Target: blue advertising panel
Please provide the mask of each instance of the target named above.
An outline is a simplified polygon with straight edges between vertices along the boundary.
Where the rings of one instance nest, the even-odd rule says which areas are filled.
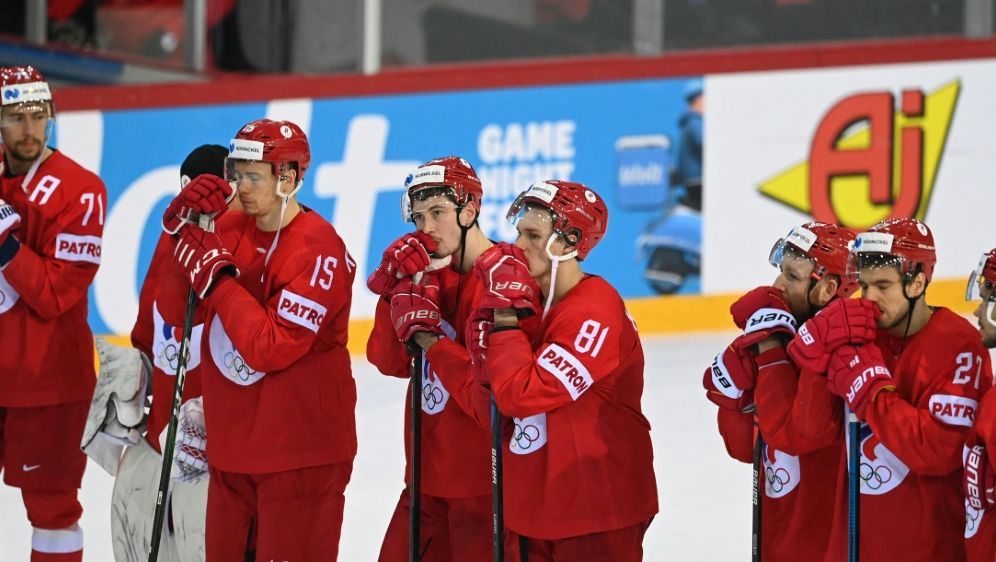
[[[348,98],[283,100],[261,103],[59,114],[55,139],[58,146],[100,175],[108,186],[109,200],[102,268],[91,292],[91,320],[95,333],[126,333],[134,320],[139,289],[159,233],[159,218],[170,196],[179,189],[178,166],[189,151],[202,143],[226,144],[244,123],[263,116],[297,121],[309,135],[313,159],[298,199],[330,220],[342,235],[359,267],[352,316],[371,317],[375,301],[362,282],[377,265],[383,247],[412,226],[401,221],[400,204],[403,180],[412,168],[429,159],[450,154],[463,156],[476,168],[486,190],[480,225],[492,239],[513,240],[514,228],[505,221],[505,212],[516,195],[536,180],[565,179],[582,182],[601,194],[610,208],[608,235],[586,261],[585,270],[604,276],[627,298],[697,290],[697,283],[673,283],[665,290],[652,282],[651,263],[663,237],[653,234],[678,211],[682,227],[671,230],[690,239],[678,241],[683,253],[693,250],[696,267],[699,236],[697,210],[675,209],[668,182],[671,148],[656,143],[626,154],[627,137],[677,139],[679,118],[686,109],[683,92],[686,79],[655,79],[623,82]],[[696,215],[690,231],[687,214]],[[620,182],[624,176],[638,182]]]

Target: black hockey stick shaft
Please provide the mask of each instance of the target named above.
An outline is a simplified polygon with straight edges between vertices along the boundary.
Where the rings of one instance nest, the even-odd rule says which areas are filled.
[[[171,413],[167,429],[167,434],[162,453],[162,462],[159,485],[154,516],[149,562],[157,562],[165,516],[165,511],[168,495],[170,477],[181,399],[185,381],[189,342],[191,336],[193,320],[198,300],[192,287],[188,293],[187,303],[181,342],[178,356]]]
[[[504,562],[504,529],[503,496],[502,440],[502,421],[501,414],[492,395],[491,400],[491,432],[492,442],[491,453],[492,487],[493,537],[493,562]]]
[[[752,562],[761,562],[762,532],[762,465],[764,442],[758,426],[753,454],[752,497]]]
[[[409,542],[409,562],[420,562],[420,498],[421,488],[420,484],[421,472],[421,421],[422,399],[422,383],[424,364],[424,352],[420,349],[413,355],[411,377],[411,403],[410,422],[411,426],[409,495],[410,503]]]
[[[849,437],[848,441],[849,451],[848,458],[849,462],[848,475],[848,562],[859,562],[860,513],[860,467],[861,453],[860,449],[861,433],[861,423],[854,412],[848,410],[848,427]]]

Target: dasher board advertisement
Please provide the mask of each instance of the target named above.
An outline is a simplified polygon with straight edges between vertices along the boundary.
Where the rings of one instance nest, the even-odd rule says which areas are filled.
[[[716,75],[705,78],[709,102],[705,123],[705,178],[702,282],[703,292],[737,292],[763,283],[770,284],[777,273],[766,263],[771,244],[795,225],[816,219],[860,230],[889,217],[916,217],[932,228],[938,256],[934,279],[965,277],[974,268],[981,253],[996,244],[996,232],[989,227],[996,200],[993,177],[996,166],[996,113],[992,108],[996,85],[996,61],[981,60]]]

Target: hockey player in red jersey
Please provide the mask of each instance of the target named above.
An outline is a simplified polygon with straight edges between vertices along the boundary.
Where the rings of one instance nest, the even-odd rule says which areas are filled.
[[[860,449],[860,557],[862,562],[965,560],[964,538],[965,512],[962,488],[962,452],[978,406],[981,380],[991,377],[990,358],[970,324],[948,309],[928,306],[925,295],[937,261],[932,233],[925,224],[914,219],[891,219],[877,224],[856,238],[849,258],[848,273],[856,277],[864,298],[879,308],[876,342],[858,345],[842,343],[858,324],[851,315],[824,316],[822,312],[802,326],[788,348],[791,358],[805,369],[827,365],[828,389],[843,399],[832,420],[843,429],[843,403],[862,421]],[[845,560],[847,549],[847,479],[838,479],[836,505],[827,560]]]
[[[507,448],[503,450],[505,486],[505,524],[532,562],[582,560],[624,562],[643,560],[643,537],[658,508],[649,423],[640,410],[644,379],[644,355],[637,330],[619,294],[603,278],[582,272],[581,262],[605,235],[609,212],[596,192],[576,182],[552,180],[535,184],[518,197],[507,214],[518,230],[515,246],[501,243],[480,257],[475,268],[485,287],[484,316],[493,311],[493,325],[471,350],[475,356],[485,355],[483,374],[502,413],[514,419],[506,428]],[[531,339],[520,326],[520,315],[540,312],[529,296],[541,288],[546,292],[541,333]]]
[[[492,245],[477,223],[484,191],[471,165],[462,158],[451,156],[432,160],[413,171],[406,182],[404,219],[414,223],[417,230],[398,239],[385,250],[382,262],[368,280],[368,288],[383,297],[378,302],[374,327],[367,345],[367,358],[385,375],[406,378],[410,377],[410,357],[403,342],[412,340],[424,353],[429,375],[423,378],[420,529],[422,561],[491,560],[491,494],[488,401],[487,392],[473,381],[469,356],[464,343],[464,330],[481,297],[482,287],[472,271],[474,262]],[[386,533],[379,557],[380,562],[408,561],[410,499],[407,487],[402,493]],[[410,431],[405,432],[406,464],[410,465]],[[410,408],[406,408],[406,428],[410,427]],[[436,268],[444,260],[450,260],[449,266]],[[406,467],[406,483],[411,472]],[[436,269],[420,276],[425,269]]]
[[[82,442],[83,450],[115,477],[111,503],[112,543],[116,561],[139,561],[148,558],[162,461],[160,439],[164,439],[170,416],[188,288],[187,276],[174,265],[172,235],[166,231],[160,236],[140,293],[138,316],[131,335],[133,348],[117,346],[99,339],[100,373]],[[163,532],[159,559],[180,562],[205,560],[204,534],[207,491],[206,437],[204,429],[200,377],[200,347],[203,307],[198,309],[193,322],[173,465],[173,476],[167,508],[169,524]],[[239,209],[238,201],[223,177],[228,150],[220,145],[204,145],[191,152],[180,167],[181,194],[170,207],[167,230],[176,232],[187,207],[206,214],[216,213],[229,203]],[[203,199],[206,194],[227,189],[231,192],[231,203],[219,196],[215,200]],[[149,413],[145,415],[146,389],[151,385],[152,403]],[[146,436],[140,434],[144,422]],[[122,444],[129,447],[121,454]]]
[[[996,562],[996,394],[992,391],[993,379],[980,381],[984,393],[975,417],[975,422],[964,447],[963,456],[963,487],[966,499],[965,545],[968,562]],[[983,345],[990,349],[996,348],[996,267],[996,247],[982,256],[978,266],[969,279],[966,295],[967,300],[982,300],[973,312],[977,319]]]
[[[6,484],[19,488],[33,529],[31,561],[81,561],[84,536],[78,522],[83,510],[77,498],[86,461],[79,445],[95,380],[92,334],[87,324],[87,292],[100,263],[106,196],[102,180],[47,144],[55,114],[49,87],[39,72],[31,67],[0,67],[0,132],[3,142],[3,166],[0,188],[0,338],[4,352],[0,361],[0,453]]]
[[[818,560],[825,554],[833,515],[835,482],[841,475],[842,442],[839,426],[829,422],[837,400],[826,390],[825,372],[802,370],[787,357],[785,346],[795,333],[796,326],[838,299],[846,299],[857,290],[857,283],[845,276],[850,241],[855,235],[837,226],[811,222],[796,227],[774,244],[768,261],[780,271],[772,287],[760,287],[749,292],[730,306],[734,321],[744,331],[708,367],[703,378],[708,398],[720,407],[718,413],[719,428],[730,455],[743,462],[752,463],[755,417],[761,434],[761,476],[764,488],[759,494],[761,501],[761,559],[767,561]],[[866,315],[865,341],[872,341],[875,332],[874,315]],[[810,428],[810,419],[825,420],[820,428]],[[838,304],[862,306],[856,300]]]
[[[216,233],[189,223],[180,229],[174,255],[205,309],[200,364],[210,472],[207,507],[206,554],[208,560],[242,560],[249,545],[254,542],[257,560],[336,560],[347,486],[356,450],[354,410],[356,395],[346,346],[348,317],[355,265],[334,228],[318,214],[295,201],[311,158],[306,134],[292,122],[261,119],[245,125],[231,142],[225,177],[235,185],[244,213],[226,213],[215,220]]]

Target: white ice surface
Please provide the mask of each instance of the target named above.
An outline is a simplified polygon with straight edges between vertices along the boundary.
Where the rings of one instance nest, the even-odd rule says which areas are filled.
[[[644,543],[647,561],[675,560],[720,562],[748,560],[750,540],[750,467],[728,458],[716,430],[715,407],[705,399],[700,380],[704,369],[733,333],[645,337],[646,379],[643,408],[651,423],[661,510],[649,530]],[[354,358],[353,368],[358,388],[357,421],[359,448],[347,493],[340,560],[350,562],[376,561],[382,536],[403,483],[402,426],[405,388],[402,380],[381,376],[366,361]],[[81,493],[86,562],[110,562],[113,558],[111,551],[109,502],[112,479],[91,461],[87,469]],[[30,530],[18,491],[0,484],[0,561],[27,561],[30,548]]]

